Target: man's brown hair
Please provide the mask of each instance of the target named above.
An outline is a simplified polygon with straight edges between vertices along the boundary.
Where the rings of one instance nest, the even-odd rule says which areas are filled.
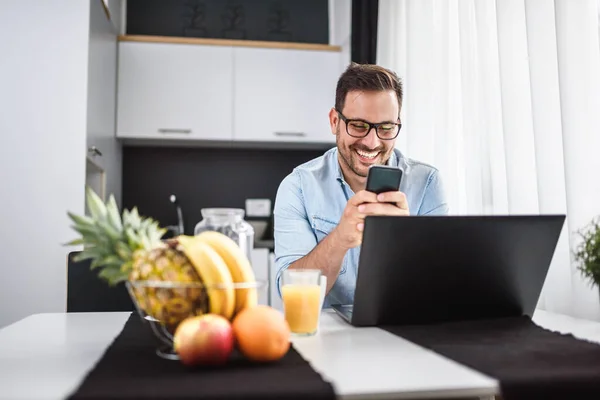
[[[384,91],[391,90],[395,92],[397,96],[400,108],[402,104],[403,92],[402,83],[399,77],[393,71],[377,65],[369,64],[359,64],[352,62],[342,74],[338,80],[336,90],[335,107],[340,113],[343,109],[346,97],[348,92],[357,90],[362,91]]]

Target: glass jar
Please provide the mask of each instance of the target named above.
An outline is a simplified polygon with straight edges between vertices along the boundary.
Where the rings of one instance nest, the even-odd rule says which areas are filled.
[[[196,224],[194,231],[194,236],[204,231],[217,231],[229,237],[235,241],[246,255],[250,261],[254,243],[254,230],[252,226],[244,220],[245,212],[243,209],[231,208],[201,208],[202,220]]]

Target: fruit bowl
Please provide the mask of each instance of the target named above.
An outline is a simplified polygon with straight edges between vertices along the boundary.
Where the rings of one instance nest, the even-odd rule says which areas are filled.
[[[128,280],[126,284],[127,289],[140,316],[144,322],[148,324],[159,342],[156,353],[160,357],[171,360],[180,360],[174,348],[174,335],[180,323],[188,318],[208,314],[218,314],[232,321],[245,305],[239,299],[258,297],[258,294],[266,290],[268,285],[265,281],[258,281],[234,283],[205,284],[200,282],[182,282],[170,281]]]

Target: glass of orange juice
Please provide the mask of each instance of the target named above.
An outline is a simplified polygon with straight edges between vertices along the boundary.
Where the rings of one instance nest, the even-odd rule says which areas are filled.
[[[285,317],[290,327],[291,333],[298,336],[309,336],[313,335],[317,332],[320,313],[320,297],[321,295],[320,282],[321,271],[317,269],[288,269],[284,271],[282,278],[282,297]]]

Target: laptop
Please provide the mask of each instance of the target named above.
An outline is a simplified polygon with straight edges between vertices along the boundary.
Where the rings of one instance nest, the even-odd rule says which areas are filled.
[[[368,216],[365,221],[354,300],[353,304],[335,304],[331,307],[346,321],[355,326],[364,326],[441,323],[453,321],[533,315],[565,220],[565,215],[510,215],[503,216]]]

